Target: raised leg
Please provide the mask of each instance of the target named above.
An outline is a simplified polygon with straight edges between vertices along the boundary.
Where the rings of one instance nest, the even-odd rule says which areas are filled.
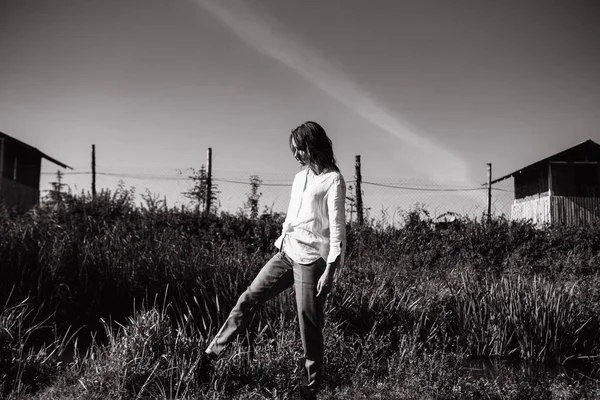
[[[246,291],[240,296],[236,304],[230,313],[227,319],[206,350],[207,353],[217,355],[221,353],[235,338],[245,327],[250,320],[254,312],[257,308],[268,300],[274,297],[293,284],[293,271],[292,264],[283,253],[279,252],[270,259],[260,271]]]

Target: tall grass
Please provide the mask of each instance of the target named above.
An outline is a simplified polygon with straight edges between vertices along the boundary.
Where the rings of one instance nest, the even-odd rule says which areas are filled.
[[[576,285],[555,284],[545,278],[535,276],[531,279],[526,279],[519,276],[504,276],[499,279],[487,282],[482,287],[475,284],[464,275],[458,295],[453,299],[455,316],[462,338],[466,341],[465,348],[471,349],[471,354],[476,356],[514,358],[535,361],[546,361],[551,360],[564,361],[569,358],[582,356],[587,352],[597,352],[598,348],[589,341],[594,338],[595,327],[589,323],[597,317],[587,313],[581,305],[582,300],[575,295]]]
[[[67,332],[63,335],[57,335],[50,316],[42,320],[39,315],[26,300],[12,306],[5,306],[0,313],[0,393],[21,393],[39,390],[51,382],[59,372],[63,362],[61,358],[73,336]],[[45,331],[49,331],[55,340],[40,343],[38,339],[43,331],[44,337],[48,337]]]
[[[259,218],[228,214],[204,216],[184,210],[135,207],[124,190],[102,193],[93,201],[85,196],[72,196],[56,208],[42,207],[22,216],[1,215],[0,219],[0,303],[5,305],[0,316],[0,389],[5,395],[37,394],[43,398],[182,398],[231,396],[253,390],[268,398],[285,396],[294,391],[301,357],[293,295],[286,292],[260,309],[246,331],[209,376],[198,369],[204,348],[242,292],[274,251],[272,244],[281,229],[282,215],[265,215]],[[498,218],[491,221],[462,219],[443,229],[433,225],[423,209],[407,212],[403,228],[384,228],[375,224],[348,227],[347,263],[340,272],[327,305],[325,387],[332,395],[357,381],[376,382],[396,376],[409,386],[412,378],[422,383],[426,376],[451,398],[457,372],[445,373],[441,365],[457,365],[466,357],[513,359],[545,363],[595,359],[600,356],[598,266],[600,243],[600,227],[547,227],[543,229]],[[439,368],[419,370],[438,359]],[[73,351],[69,365],[60,360]]]

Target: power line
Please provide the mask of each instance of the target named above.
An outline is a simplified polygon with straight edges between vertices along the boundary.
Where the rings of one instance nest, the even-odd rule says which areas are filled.
[[[221,182],[237,184],[240,184],[249,185],[249,181],[242,181],[223,179],[213,178],[214,181]],[[274,183],[266,183],[262,182],[259,186],[263,186],[284,187],[290,187],[293,185],[286,183],[280,183],[282,184]]]
[[[496,188],[492,187],[492,190],[504,192],[510,193],[514,193],[514,190],[510,190],[506,189]]]
[[[139,179],[150,180],[187,180],[190,178],[185,176],[177,177],[168,175],[148,174],[138,174],[118,173],[96,172],[96,175],[100,175],[105,176],[121,178]],[[93,172],[66,172],[68,173],[63,173],[63,175],[91,175]],[[43,173],[40,175],[55,175],[55,173]]]
[[[61,172],[61,173],[63,176],[68,175],[82,175],[91,174],[91,172]],[[56,175],[56,172],[42,172],[41,175]]]
[[[361,183],[376,186],[397,189],[411,190],[420,191],[427,191],[446,192],[469,191],[480,191],[486,188],[434,188],[414,187],[395,185],[384,184],[364,181]]]
[[[394,189],[419,191],[442,192],[480,191],[487,189],[484,187],[467,187],[463,188],[455,187],[420,187],[379,183],[367,181],[361,183],[369,185]],[[120,173],[96,172],[96,174],[111,177],[150,180],[161,180],[184,181],[190,179],[188,176],[176,176],[152,174],[136,174]],[[268,180],[263,180],[260,186],[271,187],[291,187],[291,183],[274,183]],[[213,178],[214,181],[226,183],[248,185],[249,181],[244,181],[232,179],[227,179]],[[63,175],[90,175],[92,171],[84,171],[82,172],[64,172]],[[492,187],[492,190],[510,193],[515,193],[511,190]],[[55,175],[55,173],[43,172],[42,175]],[[346,182],[348,184],[355,184],[354,179]]]
[[[166,175],[148,174],[132,174],[112,173],[96,172],[97,175],[109,176],[113,177],[126,178],[136,179],[155,180],[187,180],[190,178],[182,176],[180,177],[175,177]]]

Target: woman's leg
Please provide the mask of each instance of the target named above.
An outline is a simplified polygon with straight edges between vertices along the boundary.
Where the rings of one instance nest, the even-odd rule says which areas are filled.
[[[279,252],[271,258],[260,271],[246,291],[239,298],[237,303],[231,311],[227,319],[206,350],[207,353],[218,355],[234,340],[238,333],[244,329],[257,307],[261,305],[281,292],[292,285],[293,281],[292,261],[281,252]]]
[[[315,396],[320,386],[322,378],[322,367],[324,351],[322,330],[324,325],[324,308],[326,295],[322,294],[317,298],[317,282],[325,270],[326,264],[323,258],[311,264],[302,264],[294,263],[294,283],[299,321],[299,324],[305,359],[305,372],[302,392],[308,398]]]

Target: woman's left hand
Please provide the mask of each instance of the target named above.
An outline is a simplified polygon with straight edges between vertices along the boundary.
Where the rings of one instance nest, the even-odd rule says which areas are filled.
[[[333,286],[334,271],[329,264],[319,279],[317,283],[317,297],[322,294],[326,295],[330,292]]]

